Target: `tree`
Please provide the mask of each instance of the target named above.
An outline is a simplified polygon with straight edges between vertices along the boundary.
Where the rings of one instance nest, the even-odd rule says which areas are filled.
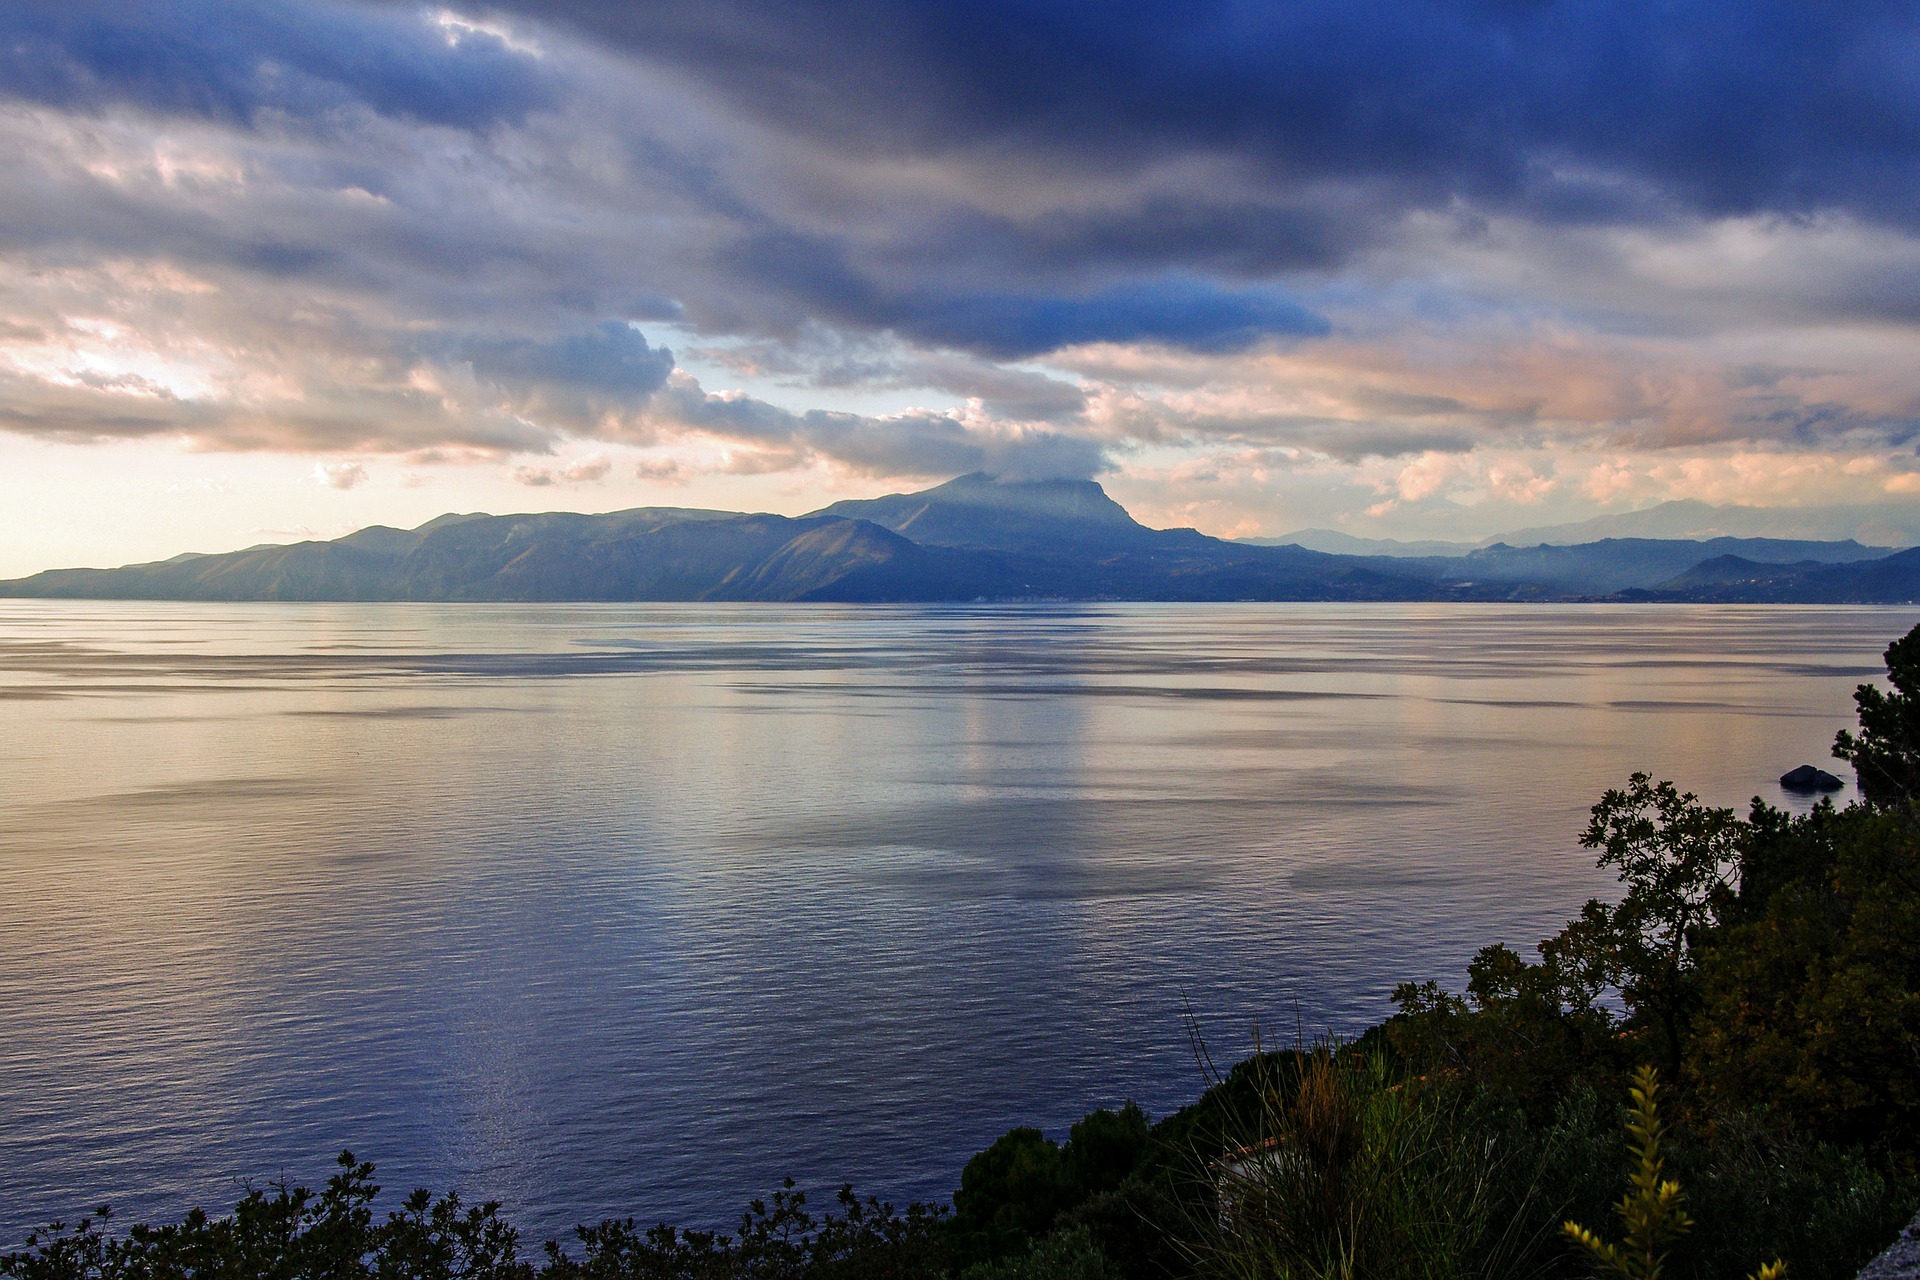
[[[1861,730],[1858,735],[1842,730],[1836,738],[1833,755],[1853,765],[1862,795],[1869,805],[1885,809],[1912,810],[1920,793],[1920,625],[1885,650],[1891,694],[1867,683],[1858,686],[1854,695]]]
[[[1830,1141],[1873,1146],[1905,1170],[1920,1168],[1920,949],[1920,841],[1908,813],[1859,805],[1840,812],[1824,806],[1803,817],[1754,824],[1738,919],[1722,931],[1698,968],[1699,1011],[1690,1050],[1690,1080],[1705,1097],[1733,1110],[1764,1109],[1780,1125]]]
[[[1032,1242],[1045,1234],[1070,1197],[1060,1146],[1036,1128],[1022,1127],[1009,1131],[968,1161],[962,1172],[961,1186],[954,1196],[955,1214],[954,1227],[967,1257],[982,1261],[1026,1252]]]
[[[1580,843],[1601,850],[1597,865],[1615,868],[1626,893],[1611,909],[1591,902],[1583,919],[1541,947],[1562,946],[1596,974],[1606,974],[1617,987],[1637,1020],[1650,1023],[1660,1034],[1667,1067],[1677,1072],[1681,1064],[1686,1030],[1696,1003],[1694,964],[1712,929],[1736,902],[1734,886],[1745,835],[1744,826],[1733,810],[1704,806],[1693,793],[1680,793],[1671,782],[1654,783],[1646,773],[1634,773],[1625,789],[1605,792]]]
[[[1572,1079],[1610,1066],[1617,1021],[1602,997],[1615,990],[1626,1007],[1625,1030],[1654,1036],[1666,1067],[1678,1073],[1696,1006],[1698,959],[1714,931],[1738,904],[1735,881],[1748,829],[1731,810],[1707,807],[1694,795],[1635,772],[1624,789],[1609,790],[1595,806],[1581,844],[1599,850],[1598,865],[1615,869],[1624,892],[1617,904],[1592,899],[1559,933],[1538,943],[1540,962],[1533,965],[1502,944],[1484,948],[1469,965],[1468,1006],[1431,987],[1402,986],[1395,994],[1402,1010],[1393,1040],[1402,1052],[1472,1054],[1482,1079],[1526,1100],[1555,1094]]]
[[[1138,1166],[1150,1142],[1150,1123],[1146,1112],[1131,1100],[1118,1111],[1100,1109],[1089,1113],[1071,1127],[1063,1155],[1063,1172],[1076,1198],[1108,1192],[1119,1186]]]

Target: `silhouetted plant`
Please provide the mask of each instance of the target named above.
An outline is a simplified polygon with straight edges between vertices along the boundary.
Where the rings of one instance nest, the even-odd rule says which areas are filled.
[[[1832,754],[1853,765],[1861,792],[1869,805],[1890,810],[1911,810],[1920,794],[1920,627],[1915,628],[1884,651],[1891,693],[1866,683],[1856,687],[1855,700],[1860,731],[1858,735],[1842,729],[1837,735]]]
[[[737,1235],[679,1230],[664,1224],[640,1233],[631,1219],[613,1220],[575,1230],[583,1254],[577,1260],[550,1242],[544,1275],[556,1280],[786,1280],[804,1276],[824,1280],[895,1280],[944,1274],[950,1265],[943,1208],[913,1203],[903,1214],[875,1198],[861,1199],[846,1185],[836,1195],[839,1213],[816,1217],[807,1207],[807,1197],[789,1178],[770,1198],[754,1200],[742,1216]]]
[[[320,1192],[282,1185],[248,1194],[229,1216],[213,1218],[197,1208],[174,1226],[132,1226],[123,1237],[110,1234],[108,1212],[30,1235],[26,1250],[0,1257],[0,1276],[16,1280],[535,1280],[798,1280],[900,1280],[945,1274],[950,1270],[942,1209],[912,1204],[904,1214],[873,1198],[861,1199],[844,1186],[837,1197],[839,1212],[816,1218],[790,1180],[767,1200],[755,1200],[743,1216],[737,1236],[659,1226],[641,1233],[629,1219],[577,1229],[578,1259],[549,1243],[542,1268],[517,1256],[518,1237],[492,1203],[468,1207],[456,1196],[416,1191],[382,1221],[375,1220],[373,1166],[342,1153],[340,1170]]]

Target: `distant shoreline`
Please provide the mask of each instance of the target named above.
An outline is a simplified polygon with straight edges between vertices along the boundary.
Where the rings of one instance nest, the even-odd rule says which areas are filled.
[[[0,597],[172,601],[647,603],[1342,603],[1913,604],[1920,601],[1920,549],[1891,551],[1850,540],[1606,538],[1583,544],[1491,545],[1452,555],[1356,554],[1225,541],[1190,530],[1141,526],[1094,481],[1004,481],[973,474],[918,493],[839,503],[802,517],[648,507],[604,514],[444,515],[409,531],[375,525],[335,540],[273,545],[103,569],[52,570],[0,583]]]

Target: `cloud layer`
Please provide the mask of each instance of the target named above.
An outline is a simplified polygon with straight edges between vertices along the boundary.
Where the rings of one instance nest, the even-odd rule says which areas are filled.
[[[322,465],[494,466],[533,486],[800,472],[892,482],[984,469],[1027,475],[1104,473],[1150,512],[1231,532],[1324,522],[1448,530],[1706,493],[1771,503],[1814,499],[1768,476],[1817,474],[1824,502],[1913,494],[1920,401],[1920,23],[1910,6],[1510,2],[1048,5],[1031,3],[519,0],[442,8],[320,0],[0,5],[0,430],[82,446],[146,438],[202,450],[313,453]],[[339,490],[368,472],[321,472]]]

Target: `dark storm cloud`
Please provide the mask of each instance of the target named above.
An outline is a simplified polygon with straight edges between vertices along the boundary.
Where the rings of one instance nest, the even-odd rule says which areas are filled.
[[[1488,0],[1308,0],[1279,4],[1139,0],[1105,5],[978,0],[746,0],[717,7],[706,0],[517,0],[507,8],[567,24],[650,58],[673,62],[762,116],[841,146],[894,155],[955,155],[989,148],[1087,173],[1129,170],[1173,154],[1224,153],[1254,160],[1290,182],[1364,182],[1385,208],[1438,207],[1457,197],[1559,219],[1646,217],[1664,206],[1715,214],[1836,209],[1907,224],[1920,220],[1919,14],[1907,3],[1808,4],[1798,0],[1586,0],[1498,3]],[[1257,217],[1225,224],[1192,251],[1218,256],[1223,242],[1251,254],[1274,230]]]
[[[996,257],[1034,269],[1071,268],[1091,259],[1111,266],[1156,270],[1169,263],[1236,276],[1260,276],[1337,261],[1368,241],[1368,230],[1342,209],[1336,193],[1319,193],[1319,205],[1298,203],[1301,194],[1278,191],[1252,196],[1201,189],[1175,192],[1151,191],[1119,207],[1051,211],[1025,219],[978,217],[942,227],[944,233],[957,234],[975,255]]]
[[[1325,320],[1292,301],[1243,290],[1227,290],[1194,281],[1159,281],[1115,286],[1084,297],[1006,294],[960,295],[925,299],[898,316],[893,326],[925,341],[1009,359],[1048,353],[1062,347],[1097,342],[1155,342],[1198,352],[1225,353],[1243,350],[1270,336],[1324,336],[1331,328]]]
[[[674,357],[668,349],[650,347],[644,336],[629,324],[610,321],[593,330],[546,341],[476,338],[456,348],[470,361],[477,377],[517,385],[550,385],[604,393],[624,399],[643,399],[663,385],[674,367]]]
[[[310,6],[259,0],[91,0],[55,4],[18,0],[0,5],[0,88],[12,95],[62,108],[84,110],[124,103],[159,112],[250,122],[269,109],[307,118],[355,105],[407,120],[466,128],[516,122],[558,97],[558,88],[531,57],[484,30],[422,22],[419,11]]]
[[[1268,291],[1224,288],[1201,279],[1165,278],[1125,282],[1090,291],[979,291],[962,286],[890,288],[854,265],[847,244],[822,237],[783,233],[758,236],[739,244],[727,257],[731,268],[762,287],[782,287],[833,319],[886,329],[926,345],[969,351],[999,359],[1021,359],[1084,343],[1148,341],[1200,352],[1240,351],[1270,336],[1322,336],[1330,330],[1327,322],[1296,302]],[[948,258],[972,251],[963,239],[947,248]],[[942,264],[925,254],[919,259],[936,277]]]

